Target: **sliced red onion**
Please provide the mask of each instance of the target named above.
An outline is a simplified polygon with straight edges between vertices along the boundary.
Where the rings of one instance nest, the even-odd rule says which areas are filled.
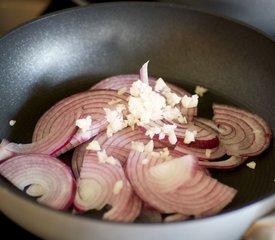
[[[60,126],[59,131],[53,131],[42,139],[32,143],[27,144],[9,143],[1,146],[0,151],[0,162],[6,159],[10,156],[14,156],[19,154],[40,153],[51,155],[63,148],[66,144],[70,142],[77,130],[76,126],[74,125],[75,117],[74,115],[68,115],[67,117]]]
[[[209,149],[216,148],[219,144],[218,133],[212,128],[207,125],[202,121],[198,119],[194,119],[193,121],[188,123],[189,124],[177,124],[177,127],[175,131],[178,139],[179,139],[178,144],[182,144],[186,145],[190,147],[193,147],[205,149]],[[196,131],[195,141],[188,144],[184,144],[185,132],[187,130],[192,131]]]
[[[266,122],[260,117],[248,111],[231,106],[218,104],[213,104],[214,116],[214,120],[219,129],[220,134],[219,137],[225,147],[227,155],[240,156],[252,156],[257,155],[263,152],[270,144],[272,133],[270,128]]]
[[[202,149],[198,148],[190,147],[180,144],[179,144],[175,146],[174,150],[180,154],[189,154],[195,156],[200,159],[203,160],[213,160],[218,159],[225,155],[225,149],[223,146],[223,144],[219,144],[219,146],[215,148],[209,149]]]
[[[108,155],[112,156],[120,161],[123,166],[126,161],[130,151],[132,142],[141,142],[147,144],[151,139],[142,132],[142,131],[137,128],[133,129],[129,127],[127,127],[114,134],[110,137],[107,136],[106,132],[101,132],[90,141],[76,148],[73,155],[72,160],[72,168],[75,175],[77,178],[79,175],[79,171],[83,161],[83,158],[93,152],[86,149],[88,145],[91,141],[97,141],[102,149],[104,149]],[[154,147],[157,149],[161,149],[167,146],[156,139],[154,142]]]
[[[14,156],[14,151],[13,149],[9,149],[9,147],[8,147],[10,143],[8,140],[4,139],[1,141],[0,148],[0,163],[4,160],[9,158],[13,156]]]
[[[187,122],[189,122],[193,121],[193,119],[196,115],[197,117],[197,107],[187,108],[183,107],[182,105],[178,105],[182,114],[186,117]]]
[[[149,61],[147,61],[147,62],[143,64],[139,72],[139,79],[144,83],[148,85],[149,84],[148,79],[148,65]]]
[[[70,168],[65,164],[56,158],[42,154],[27,154],[25,155],[21,155],[11,158],[0,165],[0,174],[22,191],[27,188],[26,193],[32,196],[37,197],[37,201],[55,209],[66,209],[70,207],[74,198],[76,186]]]
[[[101,163],[93,159],[86,157],[83,162],[79,177],[77,181],[77,190],[74,202],[75,208],[79,211],[86,211],[92,209],[101,209],[106,205],[112,206],[112,208],[104,214],[103,219],[110,220],[126,222],[132,222],[139,214],[141,207],[141,203],[139,199],[134,196],[134,192],[125,175],[122,166],[115,164]]]
[[[37,152],[57,156],[89,139],[99,132],[105,129],[107,125],[104,108],[109,106],[108,102],[115,99],[118,99],[124,103],[126,103],[126,96],[118,95],[116,91],[110,90],[99,90],[95,91],[88,91],[76,94],[62,100],[49,109],[40,119],[37,124],[35,130],[32,144],[20,144],[10,143],[1,146],[0,157],[1,160],[9,152],[19,154]],[[90,129],[80,134],[75,124],[76,120],[87,116],[92,116],[93,122]]]
[[[171,192],[175,191],[180,187],[187,181],[192,178],[193,178],[196,173],[198,165],[197,159],[191,155],[187,155],[182,157],[177,158],[168,161],[164,161],[154,166],[150,167],[149,172],[149,176],[150,181],[156,187],[155,190],[159,192]]]
[[[215,168],[228,169],[236,167],[240,165],[246,161],[247,157],[234,156],[230,156],[229,158],[225,160],[215,161],[211,161],[201,160],[199,161],[199,165],[202,166],[209,168]]]
[[[132,129],[131,127],[127,127],[109,137],[107,137],[106,133],[101,134],[98,136],[96,136],[94,140],[97,140],[102,147],[103,148],[105,148],[110,145],[114,147],[121,147],[125,148],[129,150],[131,149],[131,143],[134,142],[141,142],[145,144],[147,144],[151,139],[150,137],[145,135],[143,131],[139,128]],[[167,146],[168,145],[158,140],[154,140],[154,147],[159,148],[163,148]]]
[[[190,174],[190,178],[183,181],[182,185],[179,184],[177,188],[164,191],[163,190],[159,191],[161,188],[161,184],[154,180],[150,174],[150,169],[154,166],[161,164],[162,160],[151,158],[148,154],[140,153],[132,151],[129,156],[127,163],[127,174],[133,187],[142,200],[151,206],[163,213],[179,213],[185,215],[191,215],[198,216],[219,210],[220,211],[231,202],[236,193],[236,190],[221,183],[211,177],[200,170],[196,171],[195,175]],[[149,164],[142,164],[143,158],[149,158]],[[169,177],[174,178],[174,172],[171,172]],[[185,165],[179,164],[179,168],[181,168]]]

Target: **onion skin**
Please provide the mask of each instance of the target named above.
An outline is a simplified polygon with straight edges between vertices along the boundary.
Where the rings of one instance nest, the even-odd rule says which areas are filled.
[[[50,207],[61,210],[69,208],[72,204],[76,189],[76,185],[75,180],[69,167],[64,163],[58,159],[44,154],[27,154],[10,158],[8,161],[3,162],[0,166],[0,174],[22,191],[31,184],[41,186],[45,193],[37,198],[37,201]],[[39,188],[38,196],[41,192],[41,188]],[[33,192],[31,196],[35,196],[35,192]]]

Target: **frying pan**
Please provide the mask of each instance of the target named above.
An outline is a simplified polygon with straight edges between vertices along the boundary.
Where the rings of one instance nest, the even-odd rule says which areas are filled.
[[[207,87],[209,91],[201,100],[199,108],[199,116],[211,116],[211,106],[212,102],[233,104],[251,110],[264,118],[275,130],[275,109],[274,104],[275,82],[275,45],[272,39],[246,26],[227,19],[173,4],[133,2],[134,3],[117,3],[97,4],[82,8],[75,8],[45,16],[22,26],[4,36],[0,41],[0,86],[1,100],[0,104],[1,116],[0,136],[16,142],[29,143],[36,121],[49,107],[62,98],[78,91],[85,90],[98,81],[105,77],[118,74],[137,73],[140,66],[149,59],[149,75],[164,78],[192,92],[197,84]],[[247,227],[257,218],[266,213],[274,206],[275,198],[275,150],[273,141],[269,149],[259,156],[250,159],[257,162],[257,168],[253,170],[243,165],[231,170],[213,170],[212,174],[222,182],[238,189],[239,193],[231,204],[221,213],[214,216],[201,219],[194,219],[183,222],[164,224],[153,224],[139,223],[127,224],[108,222],[97,219],[92,215],[87,217],[77,216],[70,213],[56,211],[43,206],[28,198],[3,179],[0,180],[1,211],[19,225],[43,239],[191,239],[239,239]],[[12,128],[8,124],[10,119],[16,119],[16,125]]]

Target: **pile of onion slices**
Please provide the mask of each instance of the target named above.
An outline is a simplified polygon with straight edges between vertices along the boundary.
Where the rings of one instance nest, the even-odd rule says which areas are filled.
[[[42,115],[35,127],[31,144],[16,143],[3,139],[0,148],[0,174],[17,187],[43,204],[56,209],[66,209],[79,215],[90,210],[103,210],[102,218],[109,221],[132,222],[139,220],[147,222],[168,222],[208,216],[216,214],[226,207],[235,197],[237,190],[220,182],[211,176],[209,168],[219,168],[226,169],[235,167],[247,161],[249,157],[258,155],[269,147],[272,135],[271,129],[262,117],[243,109],[223,104],[213,104],[213,119],[197,117],[199,95],[192,95],[183,89],[159,79],[148,76],[148,61],[141,68],[138,74],[112,76],[99,82],[87,90],[70,96],[58,102]],[[62,161],[62,154],[72,150],[71,168]]]

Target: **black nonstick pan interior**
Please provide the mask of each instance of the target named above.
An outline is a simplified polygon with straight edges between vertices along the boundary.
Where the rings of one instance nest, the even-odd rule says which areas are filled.
[[[275,82],[275,44],[271,39],[244,25],[219,17],[170,4],[144,3],[131,3],[123,4],[111,3],[109,4],[97,4],[91,7],[77,8],[49,15],[20,27],[0,39],[0,88],[1,98],[0,105],[1,137],[12,141],[25,143],[29,142],[36,122],[49,107],[62,98],[76,92],[87,89],[92,85],[105,77],[118,74],[137,73],[143,63],[149,60],[149,75],[162,78],[172,82],[193,92],[196,85],[202,85],[210,90],[199,102],[199,116],[212,116],[211,106],[213,102],[231,104],[245,108],[263,117],[275,130],[275,109],[274,104]],[[232,170],[211,170],[212,174],[221,181],[237,189],[239,193],[225,211],[235,210],[271,195],[275,192],[274,176],[275,162],[274,140],[269,149],[259,156],[250,159],[257,163],[256,169],[252,170],[244,164]],[[16,125],[10,128],[9,124],[10,119],[16,119]],[[9,184],[1,180],[1,187],[10,188]]]

